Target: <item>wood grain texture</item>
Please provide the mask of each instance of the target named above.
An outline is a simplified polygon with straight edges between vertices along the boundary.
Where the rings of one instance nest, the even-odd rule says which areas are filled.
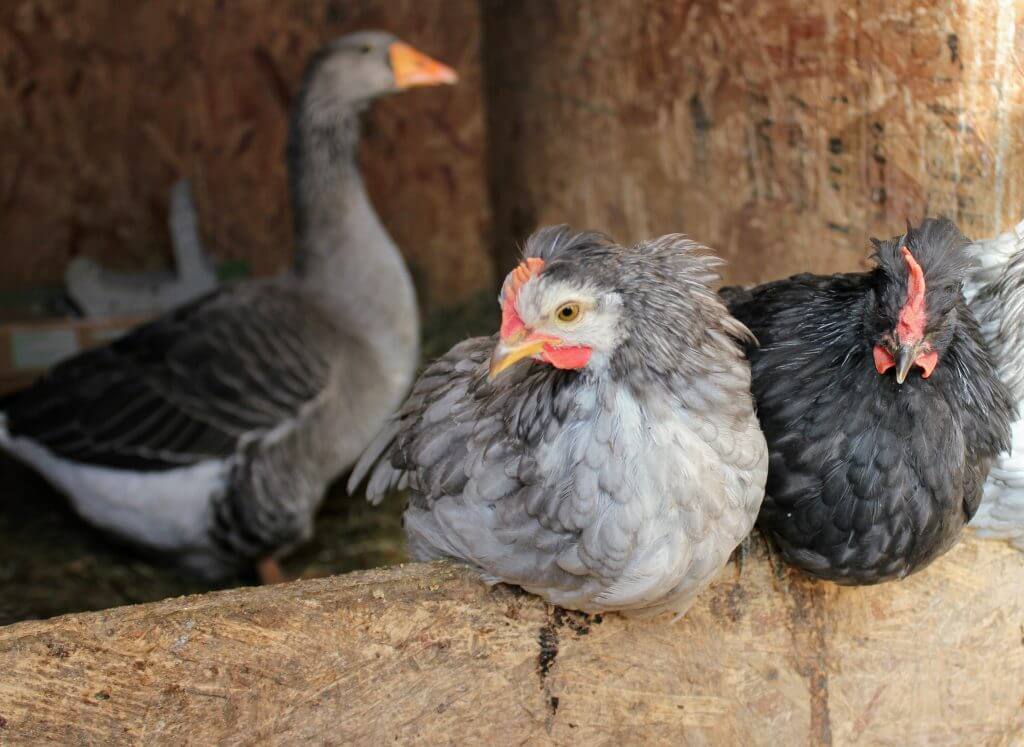
[[[275,274],[290,261],[292,240],[283,156],[288,112],[308,56],[323,43],[347,31],[384,27],[457,69],[462,81],[453,88],[414,91],[378,102],[366,122],[362,159],[371,195],[384,222],[408,258],[429,306],[449,304],[490,286],[489,226],[480,81],[478,10],[474,0],[242,0],[238,2],[75,0],[13,0],[0,4],[0,227],[4,243],[0,289],[60,284],[70,257],[85,254],[118,269],[151,269],[170,265],[166,210],[170,185],[182,176],[192,179],[205,241],[217,259],[245,259],[257,275]]]
[[[928,0],[827,0],[810,4],[801,0],[539,0],[483,0],[492,190],[500,268],[512,266],[515,243],[536,225],[555,221],[602,229],[628,241],[680,230],[715,248],[729,260],[728,279],[738,282],[760,281],[801,271],[827,272],[857,268],[868,253],[868,235],[893,236],[926,213],[952,217],[969,236],[984,237],[1012,227],[1024,215],[1024,75],[1024,1],[984,0],[933,3]]]
[[[731,565],[680,624],[627,621],[615,615],[587,617],[558,610],[503,586],[489,591],[469,572],[448,565],[409,565],[275,587],[241,589],[0,628],[0,743],[64,743],[187,744],[296,743],[623,744],[1015,744],[1024,737],[1024,558],[1004,545],[968,539],[928,569],[900,583],[846,589],[775,571],[762,553],[748,558],[740,575]]]

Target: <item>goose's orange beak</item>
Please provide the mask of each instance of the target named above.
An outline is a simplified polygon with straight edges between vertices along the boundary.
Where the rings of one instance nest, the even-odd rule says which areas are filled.
[[[458,78],[456,72],[446,65],[420,52],[411,46],[403,42],[393,42],[389,49],[389,54],[396,85],[399,89],[457,83]]]

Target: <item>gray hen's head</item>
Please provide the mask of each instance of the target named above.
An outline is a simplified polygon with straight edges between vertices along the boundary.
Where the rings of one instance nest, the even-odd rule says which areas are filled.
[[[729,314],[717,295],[719,260],[682,235],[668,235],[630,247],[620,246],[602,234],[591,232],[575,233],[565,225],[541,229],[527,240],[523,262],[506,277],[499,299],[503,313],[500,338],[492,356],[489,375],[492,380],[516,362],[531,359],[561,369],[645,380],[707,373],[720,365],[722,356],[734,360],[740,356],[738,340],[753,340],[748,330]]]
[[[306,69],[301,96],[303,107],[308,117],[330,119],[336,117],[340,111],[363,107],[377,97],[415,87],[456,83],[457,75],[451,68],[425,55],[391,34],[383,31],[362,31],[343,36],[320,49],[311,59]]]

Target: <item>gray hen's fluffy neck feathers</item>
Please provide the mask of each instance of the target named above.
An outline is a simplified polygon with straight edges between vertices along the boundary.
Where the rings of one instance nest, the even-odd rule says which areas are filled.
[[[629,247],[618,245],[605,235],[597,232],[574,232],[566,225],[543,228],[528,239],[523,256],[544,259],[543,275],[550,279],[573,280],[617,293],[624,303],[624,333],[608,369],[615,380],[630,382],[639,389],[672,379],[707,375],[722,368],[721,353],[738,354],[741,344],[756,342],[747,328],[730,314],[716,292],[721,280],[718,271],[723,261],[682,234],[670,234]]]

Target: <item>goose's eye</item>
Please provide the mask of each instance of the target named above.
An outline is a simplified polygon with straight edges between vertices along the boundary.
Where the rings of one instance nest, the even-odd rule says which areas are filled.
[[[360,51],[363,55],[368,54],[372,51],[372,47],[368,45],[364,45],[360,47]]]
[[[561,322],[572,322],[579,316],[580,310],[580,305],[577,303],[566,303],[559,307],[556,313],[556,318]]]

